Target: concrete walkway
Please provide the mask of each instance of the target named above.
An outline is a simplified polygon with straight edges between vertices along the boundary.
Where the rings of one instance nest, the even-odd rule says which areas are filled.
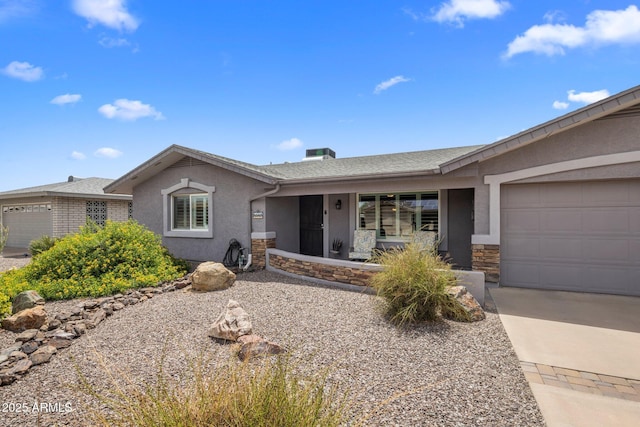
[[[549,426],[640,426],[640,298],[606,295],[510,288],[491,288],[489,303],[495,304],[543,415]]]

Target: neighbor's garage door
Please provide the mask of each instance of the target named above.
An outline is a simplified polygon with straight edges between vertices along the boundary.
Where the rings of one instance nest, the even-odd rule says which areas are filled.
[[[52,236],[53,230],[53,226],[51,208],[51,204],[46,204],[38,205],[32,204],[26,205],[3,205],[2,210],[2,223],[9,228],[9,232],[6,246],[10,247],[27,248],[32,240],[36,239],[44,235]]]
[[[571,183],[520,184],[503,185],[501,200],[501,284],[508,286],[632,295],[640,295],[640,180],[626,180]]]

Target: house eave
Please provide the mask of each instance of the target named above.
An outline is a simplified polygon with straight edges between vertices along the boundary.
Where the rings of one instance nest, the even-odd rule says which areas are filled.
[[[323,183],[345,182],[369,180],[374,179],[390,179],[409,178],[419,176],[429,176],[440,175],[441,173],[440,169],[432,169],[430,170],[407,171],[399,172],[375,173],[355,175],[350,175],[310,178],[288,179],[283,179],[279,182],[283,185],[291,185]]]
[[[15,193],[7,195],[0,195],[0,200],[28,199],[29,198],[45,198],[62,197],[71,198],[94,199],[123,200],[129,201],[133,199],[131,195],[108,194],[86,193],[61,192],[49,191],[43,191],[45,192],[21,193]]]
[[[640,103],[640,85],[615,95],[534,127],[481,148],[472,152],[446,162],[441,165],[442,173],[445,174],[475,162],[480,162],[563,132],[576,127],[607,116]]]
[[[183,156],[188,156],[201,161],[272,185],[277,184],[277,179],[267,175],[212,157],[204,155],[197,151],[178,145],[171,145],[171,146],[121,177],[116,180],[104,188],[105,193],[114,194],[132,194],[134,186],[145,181],[168,167]]]

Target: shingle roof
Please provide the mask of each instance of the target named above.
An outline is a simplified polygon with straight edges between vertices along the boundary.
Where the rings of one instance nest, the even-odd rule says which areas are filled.
[[[439,149],[358,157],[329,159],[313,161],[307,161],[261,166],[263,171],[285,182],[289,181],[304,180],[354,178],[375,175],[381,176],[388,175],[399,175],[415,173],[440,173],[439,168],[441,164],[472,152],[483,146],[473,146]]]
[[[40,196],[94,197],[101,198],[129,198],[121,196],[105,194],[103,188],[114,181],[110,179],[94,177],[82,179],[74,177],[67,181],[44,185],[18,189],[4,192],[0,192],[0,199]]]

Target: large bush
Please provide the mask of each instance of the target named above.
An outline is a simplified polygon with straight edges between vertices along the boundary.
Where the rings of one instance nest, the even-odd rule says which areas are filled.
[[[12,270],[0,275],[0,293],[11,299],[23,290],[36,289],[46,300],[68,299],[78,297],[110,295],[131,288],[149,286],[154,286],[163,281],[174,279],[183,275],[186,271],[183,264],[174,259],[162,245],[159,236],[134,221],[120,223],[107,221],[104,227],[89,225],[81,228],[79,232],[60,239],[49,249],[35,256],[29,264],[18,270]],[[0,297],[0,318],[10,312],[10,305]]]
[[[449,265],[433,250],[425,250],[415,243],[408,243],[402,248],[393,248],[384,252],[379,252],[374,256],[374,261],[383,265],[383,270],[371,278],[371,285],[384,302],[383,307],[385,313],[392,322],[399,325],[439,319],[440,315],[461,320],[467,320],[466,313],[455,299],[447,293],[447,288],[456,284],[456,278]]]

